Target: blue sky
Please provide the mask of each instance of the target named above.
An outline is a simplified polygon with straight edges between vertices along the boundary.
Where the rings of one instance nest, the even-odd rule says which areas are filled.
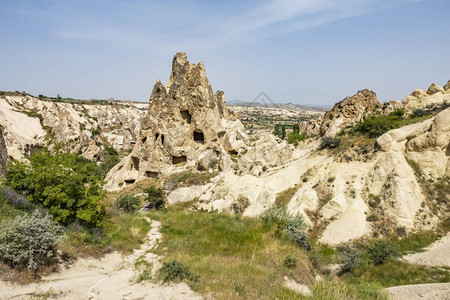
[[[277,102],[291,102],[303,104],[330,105],[365,88],[374,90],[381,101],[400,100],[416,88],[425,89],[433,82],[443,85],[450,79],[450,0],[318,0],[182,1],[178,0],[158,1],[133,1],[93,0],[89,1],[13,0],[0,0],[0,90],[16,90],[39,94],[87,99],[92,98],[113,98],[147,101],[154,83],[158,78],[165,82],[169,79],[172,58],[176,51],[186,52],[191,62],[203,61],[213,88],[223,90],[228,101],[237,99],[251,100],[262,90]]]

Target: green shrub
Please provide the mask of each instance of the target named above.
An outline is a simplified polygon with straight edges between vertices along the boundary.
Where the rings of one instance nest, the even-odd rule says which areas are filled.
[[[403,109],[396,109],[396,110],[390,113],[390,114],[388,115],[397,117],[402,118],[405,114],[405,110]]]
[[[0,229],[0,259],[13,266],[21,267],[25,267],[30,270],[37,271],[39,267],[46,263],[52,258],[56,256],[56,244],[62,241],[62,237],[63,231],[62,227],[54,223],[52,219],[46,212],[36,210],[30,215],[21,215],[12,220],[2,222]]]
[[[185,279],[193,281],[197,281],[198,277],[192,274],[189,268],[181,262],[180,262],[176,260],[173,260],[168,262],[164,262],[163,265],[159,271],[161,275],[164,282],[173,281],[179,280],[182,281]]]
[[[378,216],[373,214],[372,214],[368,216],[367,215],[366,220],[369,222],[374,222],[379,220]]]
[[[116,205],[118,209],[122,210],[128,213],[133,212],[140,208],[141,204],[141,200],[139,196],[127,195],[123,195],[125,196],[118,197],[115,202]]]
[[[395,245],[391,242],[386,240],[378,240],[373,244],[369,246],[368,245],[367,252],[368,254],[370,259],[377,265],[379,265],[385,263],[386,261],[394,259],[400,257],[400,255],[399,251]]]
[[[425,115],[427,113],[422,109],[415,109],[412,114],[411,117],[412,118],[417,117],[421,117]]]
[[[283,263],[285,267],[292,268],[296,267],[298,261],[298,257],[294,255],[290,254],[288,254],[285,258]]]
[[[275,205],[268,210],[265,213],[262,217],[263,222],[268,226],[276,226],[276,235],[280,237],[284,234],[288,240],[300,247],[306,250],[310,250],[310,246],[307,240],[307,235],[302,231],[307,227],[301,214],[293,215],[289,214],[286,207],[282,207],[278,208]]]
[[[164,207],[165,203],[165,199],[166,195],[164,190],[153,185],[150,186],[144,189],[145,194],[146,192],[145,201],[148,203],[144,206],[147,208],[154,209],[159,209]]]
[[[56,221],[62,224],[68,224],[78,219],[92,226],[101,226],[105,215],[105,208],[101,201],[105,194],[102,188],[101,176],[97,175],[97,164],[86,159],[75,153],[66,153],[56,149],[53,153],[47,150],[43,150],[34,153],[30,158],[29,162],[19,162],[11,163],[7,166],[5,174],[6,179],[5,183],[13,189],[26,196],[33,203],[41,205],[49,211]]]
[[[340,272],[343,273],[347,272],[351,272],[357,267],[362,264],[363,260],[362,259],[362,252],[358,250],[355,250],[351,249],[346,251],[342,252],[339,262],[340,268]]]
[[[334,148],[338,147],[341,141],[341,139],[337,137],[335,138],[327,136],[323,136],[325,137],[322,137],[321,142],[319,146],[319,149],[330,148]]]
[[[353,129],[357,132],[366,133],[371,138],[375,138],[380,136],[386,132],[390,130],[398,127],[394,121],[399,117],[395,116],[382,116],[375,115],[367,117],[364,121],[357,124]]]
[[[307,139],[307,136],[303,134],[299,134],[298,130],[293,132],[288,134],[287,142],[290,144],[298,145],[298,142],[303,140]]]
[[[288,234],[288,236],[291,242],[303,249],[308,251],[311,250],[311,246],[309,242],[308,241],[308,237],[305,232],[301,231],[296,231],[298,232],[292,232]]]

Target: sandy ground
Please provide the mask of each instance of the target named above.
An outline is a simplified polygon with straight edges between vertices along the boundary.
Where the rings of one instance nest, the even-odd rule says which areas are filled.
[[[413,300],[417,299],[426,300],[450,300],[450,283],[436,283],[434,284],[425,284],[411,285],[399,286],[393,287],[386,289],[394,300]]]
[[[409,300],[420,299],[424,300],[433,299],[446,299],[450,300],[450,283],[438,283],[434,284],[429,284],[407,285],[393,287],[386,289],[391,295],[394,300]],[[431,266],[446,266],[450,267],[450,233],[448,235],[432,244],[426,251],[405,256],[404,259],[411,263],[421,264]]]
[[[139,250],[135,250],[131,255],[125,257],[116,252],[107,255],[101,259],[80,259],[69,269],[62,270],[61,272],[45,278],[38,284],[33,284],[22,286],[0,281],[0,299],[27,299],[36,294],[49,294],[51,299],[106,299],[110,300],[119,299],[123,300],[134,299],[203,299],[191,290],[188,285],[184,283],[165,285],[146,282],[136,283],[137,272],[134,268],[134,262],[139,259],[144,259],[153,265],[153,275],[161,264],[160,257],[150,251],[156,246],[161,237],[159,230],[161,224],[156,221],[152,221],[152,228],[149,232],[146,241]]]
[[[450,233],[446,235],[446,236],[432,244],[426,251],[420,253],[416,253],[408,255],[404,257],[408,262],[413,263],[421,264],[431,266],[445,266],[450,267]]]

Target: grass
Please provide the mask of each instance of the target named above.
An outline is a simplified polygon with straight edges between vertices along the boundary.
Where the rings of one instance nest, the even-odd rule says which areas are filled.
[[[292,198],[300,187],[300,185],[299,185],[292,187],[285,190],[277,194],[276,198],[275,203],[278,208],[282,207],[286,207]]]
[[[276,237],[274,226],[263,223],[261,220],[226,214],[198,212],[187,210],[191,204],[184,204],[156,212],[150,212],[149,216],[162,222],[161,231],[163,235],[162,241],[156,251],[165,257],[165,262],[180,261],[197,279],[186,281],[194,290],[206,296],[218,299],[387,299],[385,293],[380,291],[380,285],[373,283],[349,284],[343,281],[327,280],[313,284],[312,266],[309,260],[308,253],[284,239]],[[285,287],[284,282],[285,275],[304,285],[311,285],[312,293],[310,297],[301,295]],[[324,246],[321,251],[326,255],[336,253],[333,249]],[[296,257],[296,263],[286,263],[286,257]]]
[[[397,247],[400,253],[400,254],[404,255],[417,252],[422,252],[428,246],[440,238],[440,235],[435,232],[431,231],[420,231],[422,232],[413,233],[403,238],[395,237],[391,237],[389,240],[393,242]]]
[[[217,172],[207,173],[199,173],[191,171],[184,171],[186,172],[176,173],[170,175],[169,180],[174,182],[176,186],[177,187],[186,186],[199,185],[203,185],[209,182],[211,178],[215,177],[217,174]]]
[[[111,215],[105,227],[101,230],[91,230],[84,228],[78,228],[75,226],[70,227],[67,232],[68,238],[61,248],[63,252],[72,257],[79,256],[85,257],[90,256],[98,257],[113,250],[119,251],[125,254],[131,253],[133,249],[137,249],[143,243],[147,233],[150,229],[150,223],[146,221],[144,215],[137,212],[132,214],[117,214]]]
[[[344,274],[341,278],[349,284],[354,284],[358,285],[367,282],[375,282],[384,287],[388,287],[401,285],[418,284],[429,283],[450,282],[450,275],[449,268],[443,268],[429,267],[420,265],[410,264],[403,261],[397,260],[395,261],[390,261],[380,265],[366,264],[356,268],[352,274]]]
[[[239,299],[243,298],[254,299],[266,299],[295,294],[285,290],[283,284],[284,276],[290,276],[299,281],[306,284],[312,281],[309,264],[305,252],[287,241],[275,237],[273,227],[264,225],[260,220],[234,215],[185,211],[183,207],[175,207],[162,212],[151,212],[150,217],[161,221],[163,239],[157,251],[165,255],[165,261],[176,260],[186,265],[194,274],[199,276],[197,281],[189,283],[193,289],[205,295],[212,293],[213,297],[219,299]],[[296,267],[291,269],[284,266],[284,259],[289,254],[297,256],[299,259]]]

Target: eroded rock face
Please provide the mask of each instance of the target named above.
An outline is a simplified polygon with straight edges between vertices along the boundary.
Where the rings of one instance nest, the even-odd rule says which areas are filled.
[[[335,104],[333,108],[325,113],[320,128],[320,136],[334,136],[346,127],[353,126],[364,119],[366,117],[382,107],[382,105],[378,100],[375,93],[372,91],[366,89],[358,92],[353,97],[348,97]]]
[[[119,152],[125,152],[132,148],[132,143],[139,133],[140,123],[140,118],[145,115],[143,104],[114,101],[102,103],[75,101],[71,103],[65,102],[54,102],[50,100],[44,100],[24,94],[5,92],[0,98],[0,125],[4,125],[4,136],[9,155],[14,159],[21,160],[35,148],[46,146],[50,147],[61,142],[67,150],[80,153],[88,159],[96,159],[104,146],[111,146]]]
[[[403,99],[402,103],[405,110],[408,113],[412,112],[417,109],[430,108],[440,105],[445,102],[450,102],[450,85],[448,82],[443,89],[438,85],[433,83],[427,90],[416,89],[409,95]]]
[[[107,182],[106,188],[110,190],[118,189],[120,184],[124,184],[163,174],[168,174],[175,168],[182,165],[195,166],[201,170],[218,165],[226,168],[229,154],[237,153],[241,147],[245,146],[248,139],[242,124],[227,108],[223,91],[219,91],[214,94],[207,78],[204,66],[201,62],[195,65],[187,61],[186,53],[177,53],[173,59],[171,76],[168,83],[164,86],[158,79],[151,94],[147,115],[141,120],[140,136],[132,153],[118,165],[112,169],[106,178]]]
[[[5,142],[3,136],[3,129],[0,125],[0,176],[2,176],[4,175],[5,167],[9,160],[9,159]]]

